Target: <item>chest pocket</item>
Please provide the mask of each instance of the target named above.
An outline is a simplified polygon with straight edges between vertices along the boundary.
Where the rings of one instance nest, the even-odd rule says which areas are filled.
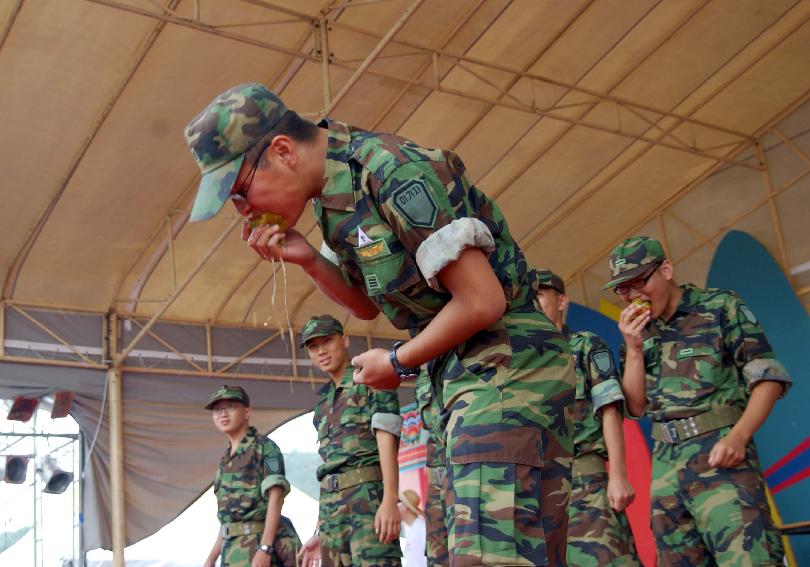
[[[413,286],[422,280],[416,263],[389,231],[385,236],[374,240],[369,244],[355,248],[356,261],[359,267],[367,293],[372,299],[379,300],[384,296],[398,295],[403,291]]]
[[[700,345],[696,346],[680,343],[675,345],[672,354],[674,361],[674,373],[677,377],[677,383],[667,380],[668,388],[674,391],[695,391],[696,395],[703,395],[717,386],[714,376],[716,369],[720,368],[722,353],[715,345]]]

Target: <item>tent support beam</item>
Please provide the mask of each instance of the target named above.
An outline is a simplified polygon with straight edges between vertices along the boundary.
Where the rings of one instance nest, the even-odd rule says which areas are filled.
[[[246,358],[252,354],[278,338],[282,333],[281,329],[274,334],[267,338],[261,341],[257,344],[231,362],[219,369],[217,373],[225,373],[231,368],[243,361]]]
[[[328,39],[328,21],[326,13],[322,13],[320,19],[318,26],[318,31],[316,49],[320,52],[322,80],[324,103],[324,108],[330,107],[331,103],[331,86],[329,66],[331,57]]]
[[[170,351],[179,357],[190,366],[199,371],[203,371],[203,368],[196,363],[189,357],[177,349],[166,340],[161,337],[152,330],[148,331],[148,335]],[[144,327],[142,323],[135,319],[131,319],[131,321],[140,328]]]
[[[414,0],[397,21],[380,40],[333,99],[325,107],[321,116],[327,116],[345,97],[351,89],[374,62],[385,47],[393,40],[395,36],[406,23],[423,2],[425,0]],[[329,57],[327,52],[323,56],[327,61],[327,66]]]
[[[140,341],[158,320],[168,309],[191,282],[207,262],[220,247],[224,241],[231,233],[239,222],[243,220],[239,217],[235,217],[229,224],[217,240],[212,244],[210,249],[177,289],[172,292],[166,302],[141,329],[137,335],[132,340],[116,357],[116,365],[121,365],[129,353]]]
[[[516,110],[650,144],[741,167],[756,168],[750,164],[707,152],[701,149],[666,142],[659,138],[649,137],[581,119],[577,119],[541,108],[531,108],[496,98],[491,98],[434,84],[432,80],[416,80],[366,68],[372,63],[358,67],[340,61],[332,61],[330,65],[353,71],[357,77],[364,73],[408,85],[453,95],[461,98]],[[549,84],[592,96],[596,99],[593,104],[609,102],[660,115],[658,119],[671,118],[678,121],[677,125],[690,124],[737,138],[737,143],[753,142],[754,138],[746,134],[684,116],[578,86],[475,58],[429,49],[422,46],[401,40],[393,40],[394,43],[422,50],[427,58],[434,53],[451,61],[462,62],[531,80]],[[222,31],[210,25],[183,18],[158,13],[119,3],[113,0],[84,0],[112,8],[160,20],[251,45],[279,52],[304,60],[321,63],[320,57],[281,46]],[[332,26],[372,37],[380,35],[340,22],[332,21]],[[346,94],[341,91],[326,109],[318,113],[321,117],[327,115]],[[250,3],[276,10],[283,9],[258,0],[250,0]],[[316,24],[318,19],[303,14],[302,20]],[[393,41],[383,36],[380,43],[386,45]],[[344,89],[353,85],[351,78]]]
[[[756,143],[756,149],[758,158],[762,166],[762,180],[768,196],[768,204],[775,234],[777,238],[781,266],[786,278],[791,279],[790,268],[781,220],[776,201],[776,192],[771,179],[767,158],[761,143]]]
[[[107,375],[109,386],[110,431],[110,476],[111,498],[111,518],[113,553],[112,567],[124,567],[124,551],[126,543],[125,489],[123,442],[122,373],[120,367],[109,368]]]
[[[530,72],[521,70],[483,59],[449,52],[443,49],[434,49],[400,38],[393,41],[393,43],[422,51],[427,56],[437,55],[458,62],[465,62],[486,69],[502,73],[517,75],[522,78],[533,80],[594,97],[602,102],[611,102],[633,107],[638,110],[652,112],[660,115],[720,132],[753,142],[754,137],[744,133],[673,112],[663,110],[641,103],[636,102],[617,96],[604,93],[578,85]],[[296,12],[275,4],[267,0],[242,0],[245,2],[275,11],[282,11],[290,15],[314,22],[314,18],[304,13]],[[377,32],[339,21],[333,21],[332,26],[337,29],[345,30],[376,39],[385,38]]]
[[[586,270],[604,258],[614,246],[624,238],[629,237],[653,218],[659,212],[655,211],[639,220],[632,228],[624,232],[606,246],[599,250],[577,269],[572,275],[576,275],[580,272]],[[681,197],[689,192],[723,167],[722,163],[716,163],[711,167],[705,170],[702,174],[679,190],[674,193],[657,208],[660,210],[666,210]],[[770,120],[768,124],[758,131],[756,137],[760,137],[771,128],[792,114],[803,105],[810,100],[810,89],[799,96],[788,106]],[[777,194],[786,190],[804,177],[810,172],[805,172],[788,182],[778,190]],[[750,146],[746,144],[738,147],[729,157],[735,157]],[[759,203],[750,211],[737,220],[745,217],[763,203]],[[725,228],[721,227],[721,232],[715,234],[710,239],[722,233]]]
[[[780,130],[774,126],[770,131],[782,140],[785,145],[800,159],[810,166],[810,157],[806,153],[793,143],[793,141]]]
[[[383,111],[379,113],[371,123],[369,129],[375,132],[381,123],[400,102],[402,98],[406,95],[411,86],[406,84],[401,87],[399,91],[387,105]],[[456,37],[459,32],[479,10],[482,5],[486,0],[478,0],[475,5],[470,7],[464,16],[455,26],[444,39],[440,45],[444,48]],[[424,63],[409,77],[413,80],[418,80],[426,71],[432,67],[433,76],[432,77],[434,89],[438,87],[440,83],[440,75],[438,63],[438,55],[433,53],[430,61]]]
[[[30,253],[36,244],[41,233],[58,204],[98,133],[149,52],[165,26],[165,22],[158,21],[151,29],[126,67],[120,81],[118,82],[91,126],[76,153],[71,159],[67,170],[59,181],[56,189],[50,198],[49,202],[25,241],[19,249],[7,273],[3,289],[2,296],[10,298],[14,295],[19,276]],[[166,9],[174,9],[179,4],[180,0],[170,0]]]
[[[21,308],[17,306],[12,305],[12,308],[32,323],[32,324],[63,345],[71,351],[83,361],[91,365],[93,361],[54,331]]]
[[[8,37],[16,19],[22,7],[23,0],[17,0],[10,12],[5,25],[1,31],[0,29],[0,51],[4,45],[6,40]]]

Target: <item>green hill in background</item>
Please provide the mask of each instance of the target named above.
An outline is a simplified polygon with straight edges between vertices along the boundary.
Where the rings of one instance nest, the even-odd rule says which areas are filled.
[[[5,550],[9,548],[22,538],[26,533],[33,528],[30,526],[26,526],[12,532],[6,532],[0,533],[0,554],[2,554]]]
[[[320,488],[316,476],[316,470],[323,462],[318,453],[294,451],[284,454],[285,468],[285,473],[288,481],[294,486],[318,501]]]

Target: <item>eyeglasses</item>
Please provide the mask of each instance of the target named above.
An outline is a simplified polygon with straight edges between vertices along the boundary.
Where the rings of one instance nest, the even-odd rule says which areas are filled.
[[[260,141],[260,150],[248,174],[243,182],[237,190],[231,192],[229,197],[240,212],[246,209],[247,203],[247,197],[258,167],[260,161],[268,145],[265,141]]]
[[[661,263],[656,263],[650,271],[646,274],[633,279],[627,282],[620,284],[613,288],[614,293],[621,295],[625,295],[629,293],[632,288],[637,290],[645,287],[652,276],[658,269],[661,265]]]
[[[226,413],[230,413],[237,409],[237,408],[241,407],[241,404],[233,403],[226,403],[228,404],[223,404],[219,406],[211,408],[212,415],[220,415]]]

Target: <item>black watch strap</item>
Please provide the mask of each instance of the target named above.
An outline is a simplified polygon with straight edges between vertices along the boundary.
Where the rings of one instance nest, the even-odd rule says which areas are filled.
[[[259,546],[260,550],[268,555],[272,555],[272,547],[266,544],[263,544]]]
[[[396,350],[405,343],[402,341],[396,341],[389,353],[389,359],[395,371],[401,380],[413,380],[418,377],[420,370],[418,366],[414,368],[407,368],[402,366],[398,360]]]

